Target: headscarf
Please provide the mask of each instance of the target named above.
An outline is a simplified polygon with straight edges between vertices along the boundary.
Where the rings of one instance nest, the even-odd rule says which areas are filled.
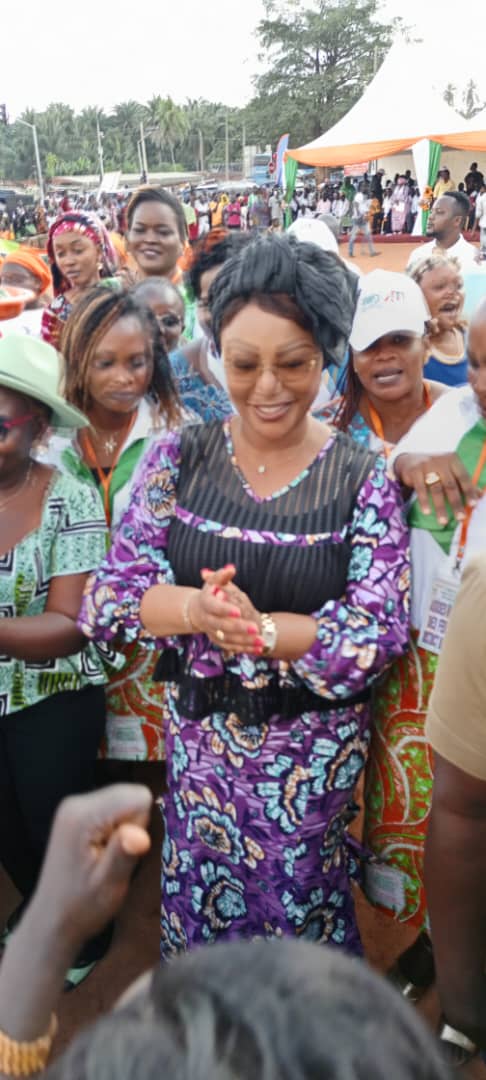
[[[19,265],[25,268],[39,280],[41,284],[40,294],[44,293],[51,285],[51,274],[49,269],[45,262],[39,253],[34,249],[23,246],[20,246],[18,249],[8,254],[3,261],[2,265]]]
[[[100,277],[112,277],[117,268],[117,257],[108,233],[105,227],[95,214],[82,211],[70,211],[61,215],[51,226],[48,237],[47,250],[51,268],[55,297],[61,294],[69,288],[69,283],[62,275],[55,261],[53,242],[54,237],[73,231],[88,237],[98,248],[101,259]]]

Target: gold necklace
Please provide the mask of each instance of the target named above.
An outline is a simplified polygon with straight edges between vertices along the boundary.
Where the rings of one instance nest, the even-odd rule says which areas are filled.
[[[25,487],[27,486],[32,474],[33,462],[31,461],[28,468],[25,476],[18,488],[6,498],[0,502],[0,511],[9,503],[22,492]]]
[[[278,460],[278,466],[286,465],[295,459],[301,451],[302,447],[300,445],[298,450],[289,457]],[[259,475],[263,475],[267,472],[268,466],[263,463],[257,465],[250,461],[250,465],[255,468]],[[234,452],[231,458],[232,464],[238,468],[240,468],[237,458]]]

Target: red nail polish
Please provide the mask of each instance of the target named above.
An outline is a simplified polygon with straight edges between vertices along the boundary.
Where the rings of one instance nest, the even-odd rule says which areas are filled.
[[[213,596],[218,596],[221,592],[220,588],[217,586],[213,586],[211,591]]]
[[[229,615],[234,618],[240,618],[241,614],[239,610],[234,609],[230,610]]]
[[[258,630],[254,627],[253,626],[249,626],[248,628],[247,626],[247,633],[251,636],[258,634]]]
[[[254,644],[256,648],[262,649],[264,645],[263,639],[259,637],[255,637],[254,640]]]

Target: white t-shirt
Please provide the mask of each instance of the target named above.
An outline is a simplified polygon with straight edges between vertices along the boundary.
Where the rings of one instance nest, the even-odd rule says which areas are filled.
[[[454,452],[465,434],[481,419],[473,389],[469,386],[452,389],[437,399],[429,411],[419,418],[390,454],[389,465],[393,467],[394,462],[400,454],[409,453],[432,455]],[[431,584],[435,578],[442,576],[447,577],[451,566],[455,563],[462,526],[458,523],[455,530],[450,553],[446,554],[427,530],[411,527],[412,594],[411,599],[411,625],[417,629],[422,626],[427,607]],[[483,553],[486,549],[486,497],[479,500],[472,513],[463,564],[463,569],[471,558]]]
[[[474,245],[466,241],[462,234],[455,244],[445,250],[437,244],[436,240],[421,245],[413,250],[408,261],[407,266],[408,271],[418,262],[436,252],[458,259],[463,273],[470,271],[478,268],[478,248]]]
[[[477,196],[475,207],[475,217],[478,222],[481,229],[486,229],[486,192],[485,192]]]

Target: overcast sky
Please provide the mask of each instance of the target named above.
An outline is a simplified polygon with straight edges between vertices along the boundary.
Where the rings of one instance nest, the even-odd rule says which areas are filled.
[[[19,7],[4,0],[0,73],[0,102],[5,101],[12,119],[28,106],[42,109],[51,101],[65,101],[78,109],[93,103],[108,109],[115,103],[132,99],[145,101],[156,93],[170,95],[181,104],[188,98],[202,97],[234,105],[243,105],[252,96],[252,78],[258,70],[258,45],[254,31],[263,11],[261,0],[244,0],[236,5],[225,0],[162,0],[152,9],[133,0],[86,0],[76,5],[66,5],[65,0],[49,0],[41,7],[37,0],[23,0]],[[486,99],[486,66],[484,62],[484,43],[486,39],[486,4],[482,1],[459,8],[456,0],[442,0],[429,5],[423,0],[383,0],[382,10],[384,18],[402,14],[409,24],[414,24],[430,49],[431,69],[439,65],[438,81],[443,87],[449,81],[464,85],[472,74]],[[406,109],[406,86],[402,103]],[[461,28],[461,11],[465,22]]]

